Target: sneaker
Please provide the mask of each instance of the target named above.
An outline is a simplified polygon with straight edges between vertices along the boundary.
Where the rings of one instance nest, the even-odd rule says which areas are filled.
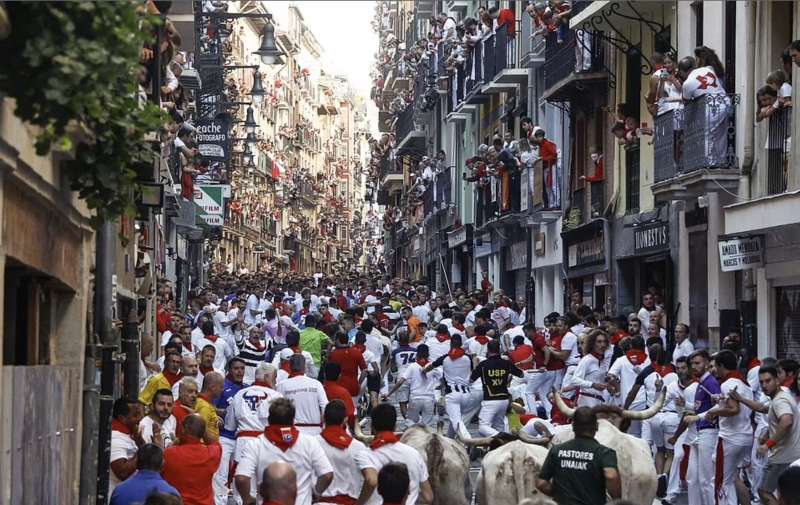
[[[664,498],[666,495],[667,486],[668,482],[667,476],[666,474],[662,474],[658,476],[658,483],[656,496],[659,498]],[[662,500],[662,502],[666,500]]]

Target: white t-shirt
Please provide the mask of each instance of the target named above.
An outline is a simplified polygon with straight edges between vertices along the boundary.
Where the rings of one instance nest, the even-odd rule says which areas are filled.
[[[688,337],[675,347],[673,354],[672,361],[674,365],[680,357],[687,357],[694,352],[694,346]]]
[[[471,355],[476,356],[481,359],[485,359],[486,357],[488,342],[488,340],[486,344],[481,344],[475,337],[471,337],[466,341],[466,345],[467,353]]]
[[[204,348],[209,345],[213,345],[216,351],[214,360],[212,364],[213,368],[220,370],[224,370],[226,367],[228,359],[232,358],[233,354],[227,342],[224,338],[219,337],[213,342],[204,336],[198,342],[196,351],[199,356]]]
[[[431,312],[430,308],[425,305],[419,305],[412,308],[413,315],[417,317],[422,323],[428,324],[430,320]]]
[[[641,365],[635,366],[631,363],[627,356],[622,356],[614,361],[609,371],[609,374],[619,378],[620,388],[620,399],[624,402],[635,383],[638,374],[651,363],[648,357]],[[634,400],[630,405],[630,410],[636,410],[645,406],[646,402],[646,394],[644,388],[640,388]]]
[[[689,100],[708,94],[725,94],[723,84],[711,67],[706,66],[692,70],[682,85],[683,97]]]
[[[565,334],[561,341],[560,349],[563,351],[569,350],[570,354],[564,362],[568,366],[577,365],[580,359],[580,349],[578,343],[578,339],[576,334],[570,331]]]
[[[160,426],[162,438],[163,438],[165,448],[173,445],[176,440],[176,428],[177,422],[174,416],[170,415]],[[155,422],[150,416],[146,416],[139,422],[139,427],[142,438],[146,443],[152,443],[153,439],[153,426]]]
[[[163,348],[169,341],[169,340],[173,334],[172,330],[167,329],[162,333],[161,338],[160,346]]]
[[[312,489],[319,477],[333,472],[333,468],[316,437],[300,433],[295,444],[284,452],[267,440],[263,434],[258,436],[257,442],[246,445],[236,468],[236,475],[249,477],[257,490],[260,485],[264,469],[272,463],[278,461],[282,461],[291,465],[296,472],[297,494],[295,505],[312,505]]]
[[[699,383],[697,382],[693,382],[683,390],[685,409],[693,409],[696,393]],[[697,438],[697,430],[696,423],[689,423],[685,432],[684,444],[693,445]]]
[[[416,504],[419,494],[420,484],[427,481],[429,477],[427,467],[419,452],[415,449],[401,442],[386,444],[371,452],[372,459],[375,467],[378,471],[384,466],[389,463],[403,463],[408,467],[410,484],[408,497],[406,501],[407,504]],[[367,502],[367,505],[380,505],[382,502],[380,497],[376,491]]]
[[[435,369],[424,375],[422,373],[422,368],[418,363],[414,362],[406,367],[401,376],[406,381],[409,386],[410,394],[409,398],[429,398],[431,399],[435,397],[436,387],[440,384],[441,373],[439,369]]]
[[[778,97],[781,98],[787,98],[791,99],[792,93],[792,85],[788,82],[784,82],[781,86],[778,91]]]
[[[729,442],[738,446],[750,446],[753,442],[753,432],[750,420],[751,409],[744,404],[740,402],[739,407],[739,412],[737,415],[728,417],[719,417],[719,437]],[[720,384],[723,397],[720,400],[720,405],[724,405],[731,391],[735,389],[740,394],[742,398],[749,400],[753,399],[752,392],[749,386],[742,381],[736,378],[729,378]]]
[[[225,416],[225,429],[231,431],[263,431],[268,424],[268,413],[270,404],[277,398],[282,396],[279,392],[268,387],[254,384],[237,392],[231,400]]]
[[[285,397],[293,402],[295,407],[295,424],[302,427],[302,425],[321,425],[322,421],[322,412],[325,408],[328,402],[327,396],[321,383],[314,379],[304,375],[300,375],[282,380],[276,387],[277,391]]]
[[[230,332],[230,326],[223,325],[223,323],[227,323],[231,320],[229,315],[230,311],[226,312],[220,311],[219,310],[214,313],[213,319],[215,331],[216,335],[222,338],[226,338]],[[235,316],[233,320],[235,321]]]
[[[375,469],[375,465],[372,459],[370,451],[362,442],[353,439],[348,447],[343,450],[332,446],[320,435],[316,438],[325,453],[334,471],[333,480],[318,503],[322,505],[329,503],[325,501],[324,497],[330,497],[342,495],[358,498],[363,484],[363,476],[362,471],[366,469]]]
[[[244,320],[246,325],[249,326],[256,324],[260,318],[251,314],[252,309],[258,311],[259,307],[259,298],[254,294],[250,294],[247,299],[245,309]]]
[[[445,342],[440,342],[434,335],[433,337],[427,338],[424,343],[429,347],[429,361],[435,361],[440,357],[447,354],[450,349],[450,339],[443,341]]]
[[[133,457],[137,453],[138,447],[133,439],[130,435],[114,430],[112,430],[111,439],[111,444],[109,462],[112,463],[118,460],[123,459],[127,460]],[[118,484],[124,481],[115,475],[113,469],[110,469],[109,476],[109,497]]]

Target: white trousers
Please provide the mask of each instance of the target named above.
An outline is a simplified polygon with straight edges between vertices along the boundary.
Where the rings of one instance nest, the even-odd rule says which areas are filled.
[[[433,428],[433,423],[435,408],[435,402],[433,396],[429,397],[413,397],[409,399],[407,414],[407,418],[415,424],[423,425],[429,428]]]
[[[548,399],[548,395],[553,387],[557,372],[553,371],[538,372],[532,371],[525,371],[526,391],[526,401],[528,412],[536,413],[536,402],[539,401],[545,409],[547,416],[549,417],[552,409],[552,405]]]
[[[485,400],[481,402],[481,407],[479,417],[479,433],[485,437],[490,437],[495,435],[504,429],[505,425],[505,416],[509,404],[509,400],[506,399],[502,400]]]
[[[238,464],[246,450],[250,447],[258,444],[258,437],[239,437],[236,441],[235,451],[233,455],[234,461]],[[256,497],[258,496],[256,483],[256,479],[251,478],[250,489],[250,495]],[[242,501],[234,482],[233,486],[233,496],[240,505]],[[221,505],[218,501],[215,505]]]
[[[676,441],[673,451],[674,454],[670,470],[666,496],[666,500],[673,504],[676,503],[678,496],[687,492],[686,483],[689,477],[688,471],[684,477],[682,470],[685,466],[684,459],[691,457],[684,451],[685,431]],[[690,450],[690,446],[686,446]]]
[[[735,481],[738,470],[748,459],[753,445],[736,445],[725,439],[719,439],[718,443],[722,445],[722,482],[718,484],[717,501],[718,505],[738,505],[738,500],[735,485]],[[716,462],[715,468],[721,463]]]
[[[469,433],[466,427],[466,423],[469,419],[464,415],[469,409],[471,401],[471,392],[460,392],[452,391],[445,396],[445,408],[446,414],[450,422],[450,433],[452,436],[456,432],[460,433],[463,438],[469,438]]]
[[[601,396],[602,392],[595,390],[590,390],[587,394],[579,393],[576,405],[579,407],[585,406],[588,407],[593,407],[605,403],[600,399],[594,396]]]
[[[219,467],[213,477],[212,486],[215,496],[215,505],[227,505],[228,491],[227,483],[231,459],[235,450],[236,444],[236,440],[225,437],[220,437],[219,441],[222,450],[222,454]]]
[[[691,481],[687,481],[688,489],[688,505],[715,505],[715,475],[716,447],[718,436],[718,429],[703,429],[698,431],[698,436],[690,451],[689,472],[692,476]]]

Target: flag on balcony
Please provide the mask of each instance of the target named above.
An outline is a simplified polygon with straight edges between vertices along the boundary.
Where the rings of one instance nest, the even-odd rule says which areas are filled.
[[[271,170],[271,174],[272,178],[276,180],[280,179],[281,174],[283,167],[282,168],[278,161],[273,159],[272,162]]]

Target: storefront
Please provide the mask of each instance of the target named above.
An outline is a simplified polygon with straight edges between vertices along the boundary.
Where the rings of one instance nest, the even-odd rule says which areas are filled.
[[[475,260],[475,280],[474,284],[476,289],[480,289],[483,273],[486,272],[489,276],[490,282],[495,283],[492,279],[490,268],[490,261],[492,254],[492,242],[490,233],[484,233],[474,238],[473,247],[473,253]]]
[[[672,231],[677,228],[670,224],[677,220],[677,212],[670,212],[669,206],[663,206],[649,212],[626,216],[614,222],[614,254],[617,264],[615,279],[616,302],[615,313],[626,314],[635,311],[640,307],[642,294],[647,291],[654,293],[657,305],[663,305],[669,317],[674,308],[675,293],[672,252],[677,250],[677,238]],[[692,325],[692,335],[701,337],[705,330]]]
[[[579,290],[582,295],[582,304],[592,307],[600,307],[608,311],[609,300],[611,296],[608,278],[610,240],[607,219],[596,219],[588,223],[574,229],[562,232],[563,250],[563,262],[567,280],[567,288],[562,295],[566,299],[574,290]],[[565,307],[569,307],[569,302],[565,301]]]
[[[526,296],[525,289],[527,277],[528,253],[528,243],[526,238],[522,240],[512,243],[505,248],[504,267],[506,275],[509,280],[508,284],[510,287],[504,290],[506,295],[515,299]]]
[[[450,263],[450,281],[454,290],[460,287],[469,291],[475,285],[473,277],[472,261],[473,241],[473,224],[467,224],[447,233],[447,243],[449,251]]]

